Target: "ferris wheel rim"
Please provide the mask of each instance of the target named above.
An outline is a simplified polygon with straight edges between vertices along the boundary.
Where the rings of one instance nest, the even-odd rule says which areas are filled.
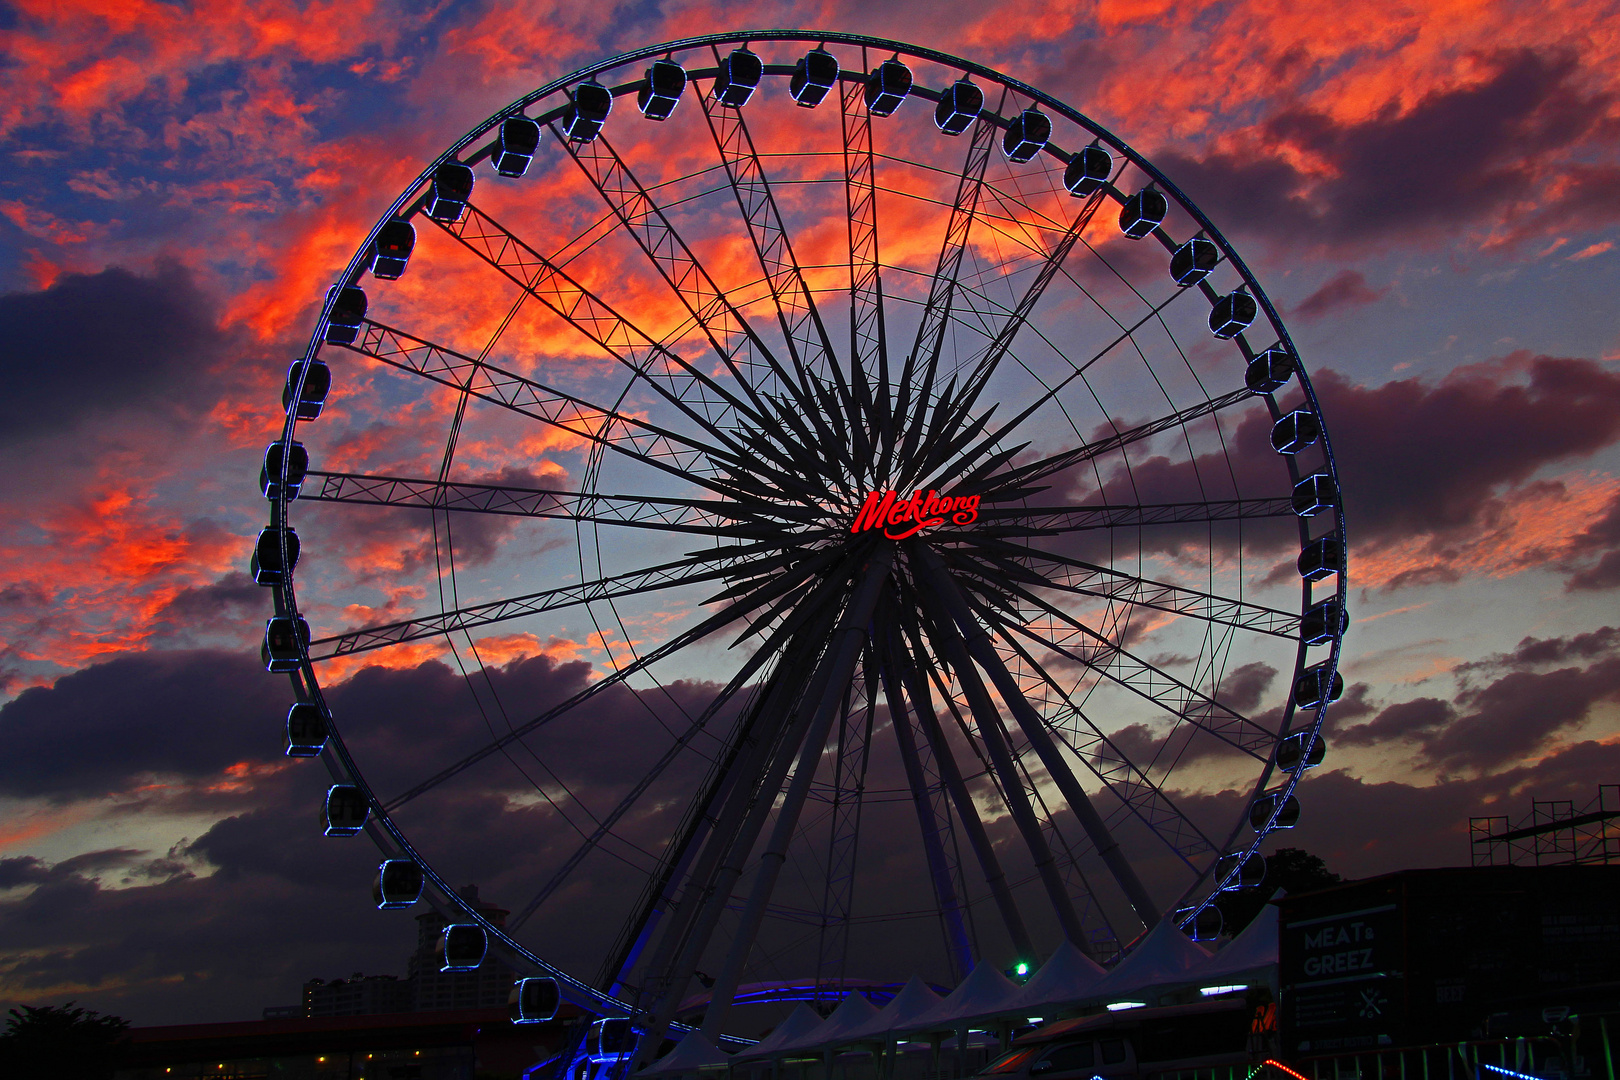
[[[945,53],[888,39],[859,35],[796,30],[757,30],[686,38],[632,50],[583,67],[520,98],[470,130],[411,183],[366,236],[338,284],[357,282],[378,229],[408,205],[440,165],[452,161],[505,119],[573,84],[640,60],[689,49],[762,41],[822,42],[879,49],[914,58],[931,60],[1014,90],[1068,118],[1120,152],[1141,171],[1149,175],[1198,222],[1244,280],[1281,343],[1295,358],[1299,354],[1272,302],[1241,257],[1203,212],[1147,159],[1086,115],[1040,90],[986,66]],[[624,1002],[560,971],[492,925],[485,929],[509,951],[568,987],[566,996],[576,996],[603,1015],[630,1015]],[[367,829],[385,851],[416,860],[441,899],[466,914],[452,890],[412,846],[390,816],[382,812]],[[327,762],[336,779],[358,783],[380,809],[341,736],[333,727],[333,754]],[[301,672],[309,695],[331,721],[322,690],[306,651]],[[304,355],[306,360],[318,356],[333,300],[329,296]],[[286,585],[276,589],[277,613],[298,616],[296,597],[290,574]],[[271,503],[273,528],[286,525],[288,500],[283,486],[282,496]],[[1319,412],[1315,394],[1301,365],[1296,374],[1309,406]],[[294,410],[289,410],[281,441],[291,443],[299,421]],[[1337,483],[1337,473],[1327,433],[1321,435],[1328,471]],[[1274,765],[1268,761],[1249,798],[1264,792]],[[1305,769],[1290,774],[1282,797],[1291,795]],[[1312,737],[1318,737],[1326,709],[1324,704],[1311,723]],[[1338,667],[1340,640],[1336,637],[1331,648],[1331,671]],[[1344,537],[1342,505],[1334,509],[1337,535]],[[1243,825],[1240,821],[1219,852],[1229,851]],[[1342,611],[1347,574],[1339,573],[1338,594]],[[1266,834],[1263,829],[1246,850],[1254,852]],[[1306,649],[1301,644],[1294,672],[1302,667]],[[1187,888],[1184,900],[1201,886],[1202,877]],[[1290,715],[1284,715],[1283,730],[1290,730]]]

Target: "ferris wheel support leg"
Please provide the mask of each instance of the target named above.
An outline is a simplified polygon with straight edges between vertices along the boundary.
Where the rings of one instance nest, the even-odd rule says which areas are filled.
[[[687,894],[691,896],[689,926],[672,927],[665,940],[677,943],[673,962],[651,971],[664,971],[646,1031],[627,1076],[635,1072],[661,1042],[680,1003],[680,997],[710,941],[756,841],[769,816],[778,792],[817,712],[803,706],[808,701],[820,702],[831,694],[836,705],[842,694],[831,692],[832,659],[849,639],[842,633],[854,611],[852,600],[835,626],[831,618],[817,624],[831,638],[807,684],[800,680],[767,707],[770,715],[786,716],[790,730],[762,751],[769,763],[761,782],[737,791],[739,798],[713,832],[710,851],[705,851],[706,870],[694,874]],[[864,577],[857,598],[870,587],[874,592],[888,574],[893,550],[886,544],[876,551],[861,572]],[[858,656],[865,622],[860,636],[850,643],[850,653]],[[720,998],[718,981],[711,1000]],[[872,602],[866,604],[868,619]],[[735,995],[735,981],[729,995]]]
[[[935,587],[937,596],[960,627],[966,649],[989,676],[1095,846],[1098,853],[1144,925],[1150,928],[1157,923],[1161,915],[1100,815],[1074,777],[1039,713],[1027,700],[1017,682],[996,651],[983,625],[973,616],[955,582],[936,553],[923,546],[920,561],[926,577]]]
[[[745,858],[764,819],[757,809],[764,790],[779,787],[797,740],[768,722],[758,727],[753,741],[736,763],[730,790],[661,935],[659,946],[645,970],[637,1008],[652,1017],[643,1048],[650,1052],[665,1031],[721,909],[730,898],[730,882],[718,897],[717,877],[722,873],[727,856],[740,846],[746,849],[731,861]],[[776,680],[761,700],[758,711],[762,717],[789,717],[813,675],[810,662],[803,662]],[[818,655],[813,643],[825,637],[835,623],[832,615],[812,621],[797,644],[804,644],[812,660]]]
[[[917,715],[975,855],[1013,946],[1019,956],[1034,956],[1034,947],[991,842],[978,815],[977,807],[958,768],[933,706],[926,678],[908,658],[902,657],[899,661],[905,684]]]
[[[978,673],[959,633],[947,612],[939,610],[938,598],[918,590],[936,625],[945,656],[960,683],[1001,785],[1004,800],[1026,846],[1029,850],[1058,920],[1068,940],[1084,952],[1089,952],[1089,942],[1060,875],[1051,848],[1042,832],[1010,749],[999,712]],[[1036,958],[1031,955],[1021,958],[1033,963]]]
[[[929,792],[911,722],[891,663],[885,662],[880,670],[892,727],[910,787],[937,904],[945,929],[956,978],[960,980],[970,972],[976,960],[963,921],[961,906],[940,833],[940,825]]]
[[[868,639],[868,627],[893,562],[893,546],[885,544],[874,552],[839,623],[823,661],[826,678],[791,781],[782,802],[722,971],[717,977],[702,1032],[711,1041],[719,1034],[741,979],[743,967],[750,952],[794,834],[806,798],[825,748],[830,727],[839,711],[862,650]]]

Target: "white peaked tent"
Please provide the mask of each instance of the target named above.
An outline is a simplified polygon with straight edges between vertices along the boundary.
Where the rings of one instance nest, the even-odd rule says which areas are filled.
[[[1156,987],[1183,984],[1196,977],[1193,972],[1210,961],[1211,954],[1188,938],[1170,919],[1164,918],[1136,943],[1134,950],[1084,996],[1092,1000],[1111,999],[1118,1000]]]
[[[1279,959],[1279,927],[1280,911],[1277,905],[1268,903],[1247,927],[1234,938],[1207,963],[1189,973],[1203,985],[1220,985],[1251,978],[1269,978]]]
[[[938,1007],[942,1000],[919,976],[913,975],[892,1001],[862,1026],[846,1034],[845,1039],[850,1042],[886,1040],[893,1032],[908,1030],[910,1022]]]
[[[724,1068],[730,1064],[731,1058],[703,1037],[701,1033],[695,1031],[687,1034],[675,1048],[639,1075],[643,1076],[658,1075],[670,1076],[687,1073],[696,1073],[704,1069]]]
[[[827,1018],[825,1022],[807,1037],[811,1046],[830,1047],[844,1044],[851,1041],[850,1035],[866,1026],[879,1015],[880,1010],[858,991],[851,991]]]
[[[766,1052],[771,1057],[792,1053],[816,1052],[829,1045],[839,1045],[842,1033],[853,1030],[865,1024],[878,1014],[878,1009],[859,992],[851,991],[827,1018],[797,1037],[786,1038]],[[765,1046],[763,1042],[749,1053],[751,1057],[758,1057],[760,1049]]]
[[[738,1060],[752,1060],[776,1056],[783,1048],[800,1043],[824,1022],[822,1017],[806,1004],[801,1002],[794,1009],[766,1038],[738,1055]]]
[[[936,1007],[914,1018],[895,1033],[954,1030],[972,1019],[1007,1012],[1013,1008],[1022,988],[1012,982],[991,964],[981,961],[965,979]]]
[[[1014,1005],[1035,1015],[1041,1015],[1043,1010],[1087,998],[1108,973],[1103,967],[1088,957],[1066,939],[1022,988]]]

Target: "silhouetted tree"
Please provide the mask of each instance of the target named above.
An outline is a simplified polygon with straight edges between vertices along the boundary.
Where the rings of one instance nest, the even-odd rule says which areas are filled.
[[[10,1080],[109,1080],[117,1066],[120,1042],[130,1023],[117,1016],[105,1016],[69,1002],[63,1006],[23,1007],[9,1010],[4,1032],[0,1034],[0,1075]]]
[[[1343,882],[1341,876],[1331,872],[1321,858],[1300,849],[1282,848],[1265,858],[1267,875],[1259,888],[1223,893],[1216,902],[1223,915],[1223,933],[1236,935],[1254,919],[1280,888],[1290,895],[1326,888]]]

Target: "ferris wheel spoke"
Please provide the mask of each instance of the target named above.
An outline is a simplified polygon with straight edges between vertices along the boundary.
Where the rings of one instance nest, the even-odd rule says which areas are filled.
[[[1100,190],[1085,201],[1068,228],[1045,256],[1012,313],[997,331],[991,342],[976,355],[956,367],[953,374],[972,368],[964,382],[962,392],[969,401],[975,399],[994,374],[1033,311],[1102,203],[1103,197]]]
[[[1141,659],[1064,610],[1013,584],[1006,590],[1028,604],[1024,620],[1012,622],[1005,628],[1028,638],[1148,700],[1173,717],[1176,724],[1184,722],[1260,762],[1267,762],[1276,735],[1261,725]]]
[[[875,683],[878,673],[871,641],[866,642],[860,673],[865,678],[853,678],[846,689],[838,723],[837,745],[832,759],[833,779],[830,795],[828,854],[823,887],[816,984],[820,988],[843,983],[848,955],[850,921],[853,912],[860,830],[876,707]]]
[[[917,718],[973,852],[986,886],[990,891],[1009,939],[1020,957],[1034,955],[1033,944],[993,845],[978,813],[977,804],[967,786],[933,706],[928,686],[930,679],[938,676],[936,666],[923,647],[921,635],[908,626],[909,644],[898,635],[891,635],[889,641],[890,658]]]
[[[552,126],[555,135],[638,245],[711,343],[721,361],[743,389],[759,416],[769,413],[759,391],[769,392],[775,382],[792,385],[775,356],[706,270],[665,213],[604,136],[582,143],[565,138]]]
[[[1298,637],[1300,618],[1299,614],[1133,575],[1126,572],[1026,546],[987,538],[980,541],[974,557],[992,562],[1002,573],[1022,578],[1031,585],[1138,606],[1284,638]],[[965,549],[946,553],[954,568],[976,574]],[[1036,573],[1034,566],[1044,566],[1045,570]]]
[[[356,342],[342,347],[518,413],[705,486],[713,486],[711,462],[735,455],[694,439],[645,422],[490,365],[430,341],[367,319]]]
[[[780,526],[751,525],[737,515],[736,502],[603,494],[575,491],[311,470],[305,475],[320,484],[303,488],[299,498],[309,501],[433,509],[469,513],[556,519],[706,535],[749,536],[778,535]]]
[[[871,114],[864,104],[864,80],[849,80],[839,84],[850,269],[850,345],[848,394],[859,419],[852,418],[855,460],[870,462],[881,456],[879,474],[883,473],[893,446],[893,418],[886,413],[890,395],[886,332],[878,232]],[[878,383],[875,393],[872,387],[867,365],[875,363]],[[869,446],[869,429],[878,445]]]
[[[1142,769],[1133,762],[1085,715],[1070,693],[1031,653],[1003,630],[993,642],[1015,678],[1026,690],[1026,699],[1034,702],[1052,733],[1119,801],[1122,808],[1106,821],[1110,830],[1123,815],[1135,816],[1193,872],[1200,872],[1196,860],[1216,849],[1207,836]]]
[[[729,625],[754,608],[797,586],[798,580],[795,576],[785,576],[777,581],[765,584],[741,600],[735,601],[697,625],[679,634],[661,646],[616,669],[579,693],[497,738],[387,802],[383,808],[390,812],[430,791],[539,728],[564,715],[610,686],[619,685],[636,673],[645,670]]]
[[[984,707],[994,713],[993,706],[970,662],[975,661],[982,665],[1093,844],[1110,873],[1145,926],[1152,927],[1160,917],[1154,903],[1090,799],[1076,781],[1045,722],[1006,667],[986,631],[937,554],[925,547],[915,549],[934,603],[944,609],[933,616],[943,635],[960,653],[964,688],[983,696]],[[1004,786],[1017,786],[1017,777],[1005,768]],[[975,702],[976,718],[980,706]]]
[[[925,408],[936,382],[941,353],[950,327],[962,265],[977,214],[997,128],[987,116],[982,115],[974,122],[939,256],[911,350],[907,356],[896,389],[896,414],[907,417],[910,395],[915,394],[916,408]],[[918,426],[909,423],[901,450],[902,458],[910,456]],[[920,366],[920,382],[915,383]]]
[[[1235,405],[1254,400],[1253,392],[1244,387],[1203,401],[1097,441],[1020,466],[990,478],[997,483],[1021,486],[1046,478],[1083,462],[1098,458],[1167,431],[1173,430]],[[982,467],[970,475],[964,485],[983,484],[988,480]]]
[[[936,642],[964,694],[976,728],[993,767],[1003,799],[1029,853],[1055,915],[1067,939],[1083,950],[1090,946],[1057,867],[1056,860],[1033,809],[1014,760],[1000,715],[971,658],[960,634],[937,604],[937,598],[921,592],[926,598],[924,608],[932,624],[929,638]]]
[[[1179,289],[1132,324],[1122,328],[1120,332],[1089,358],[1077,363],[1065,357],[1072,369],[1070,373],[1049,386],[1018,414],[998,427],[967,452],[963,453],[953,465],[951,471],[957,472],[975,465],[989,449],[1004,442],[1043,408],[1058,398],[1059,394],[1094,365],[1127,341],[1133,340],[1135,333],[1150,322],[1161,319],[1163,310],[1179,296],[1196,291],[1191,289]],[[975,400],[984,387],[988,375],[982,362],[976,370],[985,374],[985,378],[977,379],[968,400]],[[998,361],[1004,352],[995,354]]]
[[[741,109],[716,105],[712,84],[697,96],[749,232],[751,242],[775,304],[789,355],[797,370],[799,401],[811,406],[806,387],[810,372],[831,373],[836,353],[792,245],[769,182]]]
[[[1046,535],[1053,536],[1082,531],[1196,524],[1295,516],[1291,498],[1268,498],[1156,504],[1125,504],[1064,507],[1014,507],[1002,509],[981,506],[975,533],[993,537]]]
[[[516,932],[570,876],[591,852],[596,850],[626,813],[635,807],[647,790],[708,725],[725,705],[730,702],[767,663],[776,658],[785,638],[780,630],[773,638],[746,660],[737,672],[644,775],[632,787],[612,810],[602,818],[597,827],[531,899],[508,919],[508,928]]]
[[[419,618],[360,628],[310,642],[309,657],[316,661],[393,646],[415,640],[452,634],[519,618],[600,601],[610,601],[684,585],[728,579],[740,565],[752,565],[759,557],[753,552],[733,552],[707,562],[688,558],[626,573],[454,609]]]
[[[706,425],[714,429],[733,426],[739,414],[759,423],[761,416],[709,376],[648,335],[565,272],[474,205],[470,204],[457,222],[436,222],[453,238],[535,298],[641,380],[683,411],[701,412]]]
[[[945,770],[927,741],[918,742],[894,666],[892,629],[877,663],[897,747],[907,779],[937,909],[945,937],[952,970],[957,981],[966,976],[977,960],[964,921],[960,867],[953,861],[954,848],[944,841],[952,826]]]

